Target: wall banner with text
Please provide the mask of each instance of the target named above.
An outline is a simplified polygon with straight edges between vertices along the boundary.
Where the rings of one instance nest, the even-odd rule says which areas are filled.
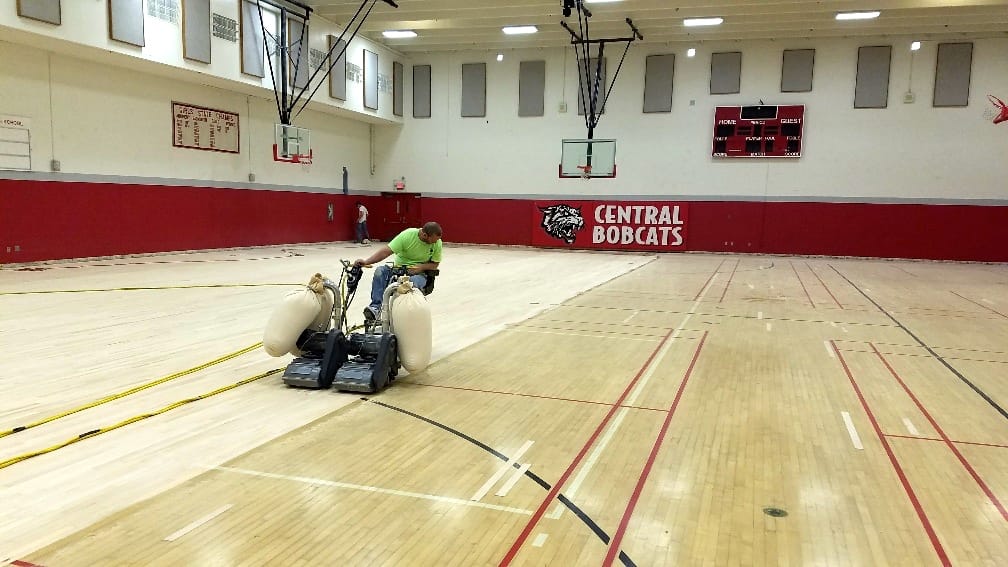
[[[682,250],[686,239],[687,215],[687,204],[663,201],[567,201],[535,201],[532,212],[533,218],[532,244],[536,246],[664,251]]]
[[[232,153],[239,153],[239,114],[231,112],[207,108],[174,101],[172,105],[173,125],[173,146],[178,147]]]

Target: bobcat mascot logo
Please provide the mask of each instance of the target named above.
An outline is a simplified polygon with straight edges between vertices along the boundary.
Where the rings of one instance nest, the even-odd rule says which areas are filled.
[[[573,244],[576,238],[576,233],[584,228],[584,221],[580,210],[566,204],[558,204],[547,207],[539,207],[543,214],[541,225],[547,234],[568,244]]]

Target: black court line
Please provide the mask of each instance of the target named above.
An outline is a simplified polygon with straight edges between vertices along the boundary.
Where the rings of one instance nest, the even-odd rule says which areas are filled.
[[[833,266],[828,266],[862,295],[891,320],[931,354],[937,360],[964,383],[973,390],[999,413],[1006,419],[1008,419],[1008,412],[998,404],[986,393],[968,379],[916,335],[905,326],[864,291]]]
[[[360,398],[364,401],[370,402],[394,411],[416,418],[463,439],[477,446],[498,458],[506,463],[510,460],[507,456],[482,442],[457,430],[428,418],[401,408],[368,398]],[[574,514],[608,547],[611,538],[601,527],[574,503],[561,493],[557,495],[557,499]],[[552,489],[551,485],[530,470],[527,470],[525,475],[548,492]],[[623,564],[628,567],[636,567],[636,564],[621,550],[619,557]],[[517,469],[521,468],[520,464],[516,462],[511,466]]]

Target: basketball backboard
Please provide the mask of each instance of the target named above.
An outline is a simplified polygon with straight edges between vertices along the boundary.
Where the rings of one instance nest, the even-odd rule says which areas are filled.
[[[562,144],[562,149],[559,178],[614,178],[616,174],[615,156],[616,152],[616,139],[563,139]]]
[[[312,153],[309,129],[289,125],[275,124],[275,140],[273,148],[274,161],[310,165],[312,161]]]

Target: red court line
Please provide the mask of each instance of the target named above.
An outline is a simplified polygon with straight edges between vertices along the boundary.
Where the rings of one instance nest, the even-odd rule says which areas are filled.
[[[725,285],[723,292],[719,300],[719,303],[723,301],[725,297],[729,287],[740,263],[740,260],[737,260],[735,265],[732,271],[728,281]]]
[[[815,308],[816,306],[810,295],[807,290],[806,286],[800,277],[794,265],[793,261],[789,261],[790,264],[796,276],[812,307]]]
[[[1001,317],[1008,318],[1008,316],[998,311],[965,297],[954,291],[951,291],[951,293],[969,302],[988,310],[1001,316]]]
[[[946,445],[956,456],[967,471],[1001,514],[1004,519],[1008,522],[1008,512],[964,456],[952,442],[935,420],[898,374],[891,366],[883,355],[876,349],[874,344],[869,343],[877,356],[900,385],[939,435]]]
[[[721,267],[727,259],[723,259],[695,296],[692,300],[697,301],[701,295],[713,279],[718,273]]]
[[[617,410],[635,386],[645,371],[651,364],[672,335],[675,329],[670,329],[666,335],[640,368],[619,397],[598,425],[565,471],[547,494],[518,537],[499,564],[502,567],[511,563],[547,509],[591,447],[608,424]]]
[[[41,567],[43,566],[32,563],[20,560],[14,560],[9,563],[9,565],[17,567]]]
[[[484,389],[471,388],[441,385],[420,382],[408,381],[410,385],[457,390],[473,392],[515,396],[522,397],[579,403],[596,405],[611,406],[612,404],[605,402],[592,401],[540,395]],[[634,409],[648,411],[667,411],[663,409],[625,405],[620,405],[621,408]]]
[[[701,350],[707,337],[707,333],[705,332],[698,345],[682,380],[672,404],[666,414],[664,422],[643,469],[622,517],[619,526],[610,543],[607,554],[603,562],[604,567],[611,566],[619,551],[628,524],[666,435],[672,418],[676,410],[688,381],[693,371]]]
[[[912,488],[889,443],[885,437],[875,417],[867,403],[841,352],[836,346],[835,342],[831,340],[830,343],[833,347],[840,362],[862,406],[878,437],[917,515],[935,550],[942,565],[948,566],[952,565],[915,493]]]
[[[952,440],[951,443],[960,444],[991,447],[1008,449],[1008,445],[1004,445],[988,443],[963,441],[957,440]],[[884,434],[888,437],[928,441],[944,441],[943,439],[935,438],[913,436],[909,435],[891,434]]]
[[[840,309],[846,309],[837,299],[830,289],[825,283],[819,275],[814,271],[810,265],[806,261],[806,266],[810,271],[816,278],[822,286],[827,292]]]

